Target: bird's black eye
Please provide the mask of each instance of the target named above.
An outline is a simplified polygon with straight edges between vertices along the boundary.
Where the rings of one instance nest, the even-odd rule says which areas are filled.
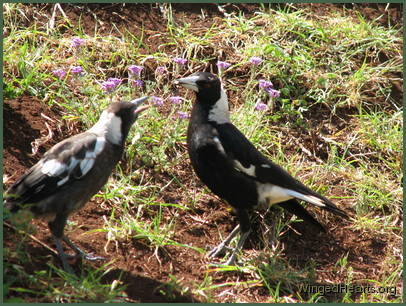
[[[207,88],[211,87],[211,82],[208,80],[201,80],[196,83],[201,87]]]

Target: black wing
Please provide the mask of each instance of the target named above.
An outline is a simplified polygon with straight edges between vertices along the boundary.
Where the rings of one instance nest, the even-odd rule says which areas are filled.
[[[251,142],[231,123],[221,124],[221,128],[217,128],[220,141],[230,161],[234,163],[234,167],[240,171],[248,175],[257,181],[265,184],[267,183],[281,187],[289,191],[293,196],[345,217],[348,216],[331,201],[315,192],[297,180],[281,167],[271,161],[259,152]]]
[[[256,184],[254,180],[243,173],[235,169],[233,162],[228,157],[225,153],[223,148],[217,136],[216,131],[208,126],[205,126],[188,138],[189,144],[188,146],[190,158],[194,169],[197,175],[209,188],[212,191],[218,196],[226,200],[234,207],[245,206],[249,205],[254,206],[257,204],[257,199]]]

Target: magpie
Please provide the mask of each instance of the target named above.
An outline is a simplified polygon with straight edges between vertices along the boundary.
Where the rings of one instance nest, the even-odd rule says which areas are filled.
[[[6,191],[4,205],[12,213],[16,213],[21,209],[30,210],[34,217],[44,217],[50,220],[48,225],[54,239],[57,250],[65,271],[74,272],[66,260],[72,257],[80,257],[90,260],[104,259],[84,252],[67,238],[64,234],[64,228],[70,214],[84,206],[94,194],[98,192],[107,181],[114,168],[121,158],[124,151],[125,141],[131,127],[138,117],[139,113],[150,107],[140,105],[149,98],[143,97],[127,102],[118,102],[110,104],[102,113],[97,123],[88,130],[59,142],[48,151],[44,155],[38,162],[27,171]],[[65,253],[62,246],[61,241],[65,242],[77,255],[72,256]]]
[[[187,144],[188,152],[193,169],[202,182],[215,194],[230,204],[233,208],[240,223],[228,237],[208,254],[210,258],[220,255],[235,236],[240,233],[240,238],[237,244],[226,264],[230,265],[234,264],[236,257],[236,252],[241,249],[251,230],[250,213],[253,209],[276,204],[288,211],[317,226],[320,231],[324,231],[324,227],[296,200],[303,200],[347,219],[346,213],[340,209],[328,199],[313,191],[293,177],[289,173],[260,153],[250,141],[231,123],[228,102],[226,93],[219,78],[208,72],[198,72],[188,77],[177,79],[174,83],[195,91],[196,101],[193,106],[187,132]]]

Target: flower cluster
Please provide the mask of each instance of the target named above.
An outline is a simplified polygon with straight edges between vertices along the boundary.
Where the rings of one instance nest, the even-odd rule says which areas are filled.
[[[260,111],[264,111],[268,110],[268,105],[264,103],[260,100],[258,100],[255,106],[255,110]]]
[[[164,66],[158,66],[155,71],[156,74],[161,75],[162,75],[168,72],[166,67]]]
[[[257,81],[259,82],[259,88],[263,89],[264,90],[268,93],[271,98],[276,98],[280,97],[280,91],[274,89],[271,81],[261,79],[261,80]]]
[[[184,66],[182,65],[185,65],[187,63],[187,59],[179,57],[175,57],[174,59],[173,57],[173,60],[176,64]]]
[[[259,65],[262,61],[263,60],[259,57],[254,56],[250,58],[249,61],[252,65]]]
[[[121,84],[122,80],[117,78],[109,78],[109,79],[101,84],[101,86],[104,91],[109,93],[113,91]]]
[[[155,96],[151,96],[152,104],[157,107],[160,107],[164,105],[163,99],[159,97]]]
[[[86,40],[78,37],[76,37],[72,39],[71,43],[71,47],[75,48],[76,49],[85,44],[86,42]]]
[[[177,118],[182,119],[188,119],[190,117],[188,113],[181,111],[177,111]]]
[[[183,99],[181,98],[183,97],[177,96],[171,96],[173,97],[169,97],[169,101],[174,104],[179,105],[181,104]]]
[[[219,69],[220,70],[224,70],[230,67],[231,65],[230,63],[223,61],[219,61],[218,60],[217,65]]]
[[[133,86],[135,87],[142,88],[144,86],[144,82],[141,80],[134,80],[133,82]]]
[[[84,71],[82,67],[80,66],[72,66],[70,70],[72,74],[80,75],[83,74]]]
[[[64,78],[66,74],[65,70],[61,69],[55,69],[57,70],[53,70],[52,73],[57,77],[60,79],[63,79]]]
[[[143,66],[134,65],[130,65],[128,68],[129,74],[131,77],[140,77],[141,73],[144,68]]]

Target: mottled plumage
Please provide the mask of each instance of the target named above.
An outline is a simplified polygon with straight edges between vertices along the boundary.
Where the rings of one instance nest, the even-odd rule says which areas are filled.
[[[130,102],[120,102],[111,104],[102,114],[99,120],[92,128],[87,131],[64,140],[57,144],[44,154],[42,158],[12,185],[5,194],[5,207],[14,213],[23,208],[29,209],[38,217],[45,216],[50,219],[49,227],[56,241],[57,248],[65,268],[71,270],[66,260],[67,256],[63,251],[60,240],[64,240],[76,253],[89,259],[97,258],[86,254],[73,244],[62,234],[68,217],[71,213],[81,208],[94,194],[98,192],[107,181],[110,175],[121,158],[123,153],[125,140],[132,125],[140,112],[147,108],[139,105],[148,98],[144,97]]]

